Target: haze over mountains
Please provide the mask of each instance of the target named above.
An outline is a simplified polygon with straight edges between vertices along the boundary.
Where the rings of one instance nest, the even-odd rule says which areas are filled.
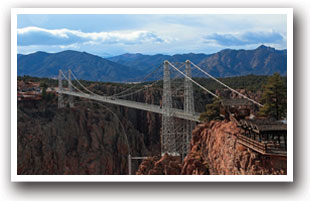
[[[79,79],[98,81],[115,81],[113,82],[133,80],[138,77],[142,77],[150,72],[162,64],[165,59],[171,62],[183,62],[188,59],[216,77],[222,77],[246,75],[250,74],[263,75],[270,75],[277,71],[282,75],[286,75],[287,71],[287,54],[286,50],[278,50],[263,45],[253,50],[238,50],[226,49],[216,53],[208,55],[204,54],[196,54],[192,53],[186,54],[167,55],[159,54],[155,55],[131,54],[125,54],[108,58],[103,58],[84,52],[79,52],[70,50],[57,53],[53,53],[37,52],[32,54],[24,55],[19,54],[17,57],[18,75],[27,75],[39,77],[57,77],[59,69],[66,70],[71,69]]]

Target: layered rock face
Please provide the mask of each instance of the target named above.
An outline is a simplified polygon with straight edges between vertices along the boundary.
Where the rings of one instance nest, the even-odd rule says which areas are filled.
[[[243,175],[248,174],[248,175],[271,174],[286,174],[286,158],[277,157],[269,158],[264,157],[245,147],[237,142],[237,134],[243,132],[234,122],[226,121],[212,121],[208,123],[197,125],[192,134],[191,149],[181,165],[181,163],[177,164],[181,169],[180,174],[201,175],[206,175],[210,174],[215,175]],[[171,168],[172,164],[167,163],[162,170],[161,166],[157,164],[161,161],[167,161],[171,156],[164,155],[161,159],[151,158],[153,159],[143,161],[138,170],[137,174],[154,174],[152,173],[161,174],[168,174],[170,171],[162,171]]]
[[[18,144],[18,154],[17,158],[18,166],[18,174],[30,174],[34,175],[43,174],[128,174],[128,145],[133,155],[147,155],[147,150],[144,145],[143,134],[134,129],[130,122],[120,119],[125,128],[125,134],[118,119],[110,112],[96,104],[91,102],[74,108],[67,108],[57,109],[55,106],[51,107],[40,107],[40,104],[34,105],[28,107],[24,105],[18,109],[18,134],[17,138]]]
[[[262,174],[286,174],[286,158],[269,158],[267,159],[238,143],[237,142],[237,133],[243,132],[234,122],[228,121],[212,121],[207,124],[201,124],[196,127],[192,134],[191,147],[192,147],[190,153],[195,153],[200,155],[203,160],[207,162],[209,168],[210,174],[229,175],[242,175],[247,174],[251,175]]]
[[[181,174],[181,162],[180,157],[170,156],[166,154],[161,157],[157,156],[151,157],[143,160],[139,167],[138,171],[135,173],[138,175],[177,175]]]

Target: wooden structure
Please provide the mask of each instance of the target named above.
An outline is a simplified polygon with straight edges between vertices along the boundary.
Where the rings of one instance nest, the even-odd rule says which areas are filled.
[[[254,109],[254,104],[249,101],[245,99],[221,99],[220,103],[220,116],[226,119],[230,119],[230,116],[233,116],[236,120],[243,119],[249,116],[253,113]]]
[[[243,119],[238,121],[238,126],[242,128],[245,132],[238,134],[238,142],[243,145],[254,150],[259,153],[265,155],[273,155],[286,156],[287,150],[287,124],[279,121],[274,121],[267,119],[257,119],[255,120]]]

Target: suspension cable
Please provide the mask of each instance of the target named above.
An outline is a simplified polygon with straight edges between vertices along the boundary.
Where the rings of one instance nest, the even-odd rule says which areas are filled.
[[[190,61],[191,64],[199,70],[214,80],[225,87],[236,93],[246,99],[261,107],[263,106],[263,105],[254,100],[251,99],[239,92],[233,89],[227,85],[218,80],[208,73],[203,70],[198,66],[192,62]]]
[[[129,96],[140,92],[141,91],[142,91],[154,86],[156,84],[162,80],[158,80],[156,81],[150,85],[136,91],[130,93],[117,96],[118,95],[113,95],[113,97],[119,98]],[[178,67],[179,69],[183,67],[185,65],[183,64],[179,67]],[[160,68],[162,66],[161,64]]]
[[[117,119],[122,128],[125,138],[126,142],[127,140],[127,145],[128,153],[131,154],[131,151],[128,138],[126,133],[126,129],[125,129],[123,124],[117,114],[114,112],[108,107],[102,103],[100,102],[96,102],[98,101],[92,100],[91,99],[88,101],[94,102],[101,105],[102,106],[107,110],[113,114]],[[82,101],[77,101],[83,103],[85,102]]]
[[[60,71],[63,76],[68,82],[69,84],[70,82],[71,86],[81,93],[85,95],[87,95],[87,94],[80,90],[72,84],[72,83],[64,74],[61,70]]]
[[[198,83],[188,76],[178,69],[172,64],[168,61],[167,61],[170,66],[171,66],[184,76],[194,83],[201,88],[213,96],[219,99],[219,97],[215,94]]]
[[[162,64],[159,65],[159,66],[155,68],[155,70],[146,75],[142,81],[139,82],[143,82],[151,76],[151,75],[156,73],[162,66]],[[138,85],[133,85],[133,86],[125,90],[118,93],[111,95],[114,97],[118,97],[116,96],[121,95],[127,92],[128,91],[129,91],[137,86]]]
[[[88,89],[82,84],[80,82],[77,78],[73,73],[71,70],[71,74],[81,87],[90,93],[97,96],[102,96],[98,94],[97,94],[93,92]]]

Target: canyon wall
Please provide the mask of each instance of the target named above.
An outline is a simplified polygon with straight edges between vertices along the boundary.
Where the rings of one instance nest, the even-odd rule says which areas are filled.
[[[237,142],[237,134],[243,132],[234,122],[228,121],[210,121],[212,122],[197,125],[192,133],[191,148],[189,152],[182,163],[177,164],[166,162],[164,163],[161,161],[167,161],[172,156],[164,156],[156,161],[154,158],[142,162],[136,174],[152,174],[156,173],[161,174],[195,174],[204,175],[208,174],[215,175],[245,175],[278,174],[286,174],[286,157],[265,157],[245,147]],[[166,171],[174,167],[179,167],[178,171]],[[164,165],[157,165],[162,162]]]
[[[57,97],[48,102],[44,101],[24,101],[18,102],[17,116],[18,132],[17,140],[18,146],[18,174],[128,174],[128,163],[127,158],[129,145],[132,156],[152,156],[160,154],[161,115],[149,112],[112,105],[98,103],[73,97],[74,107],[70,109],[67,104],[67,97],[64,96],[66,107],[61,109],[57,109]],[[138,102],[161,105],[162,90],[160,88],[154,89],[147,89],[126,98]],[[127,89],[121,86],[107,84],[101,85],[97,84],[89,87],[97,93],[111,95]],[[179,99],[174,100],[174,107],[181,106],[183,101],[180,97]],[[133,162],[132,169],[137,170],[139,163]],[[126,136],[121,126],[122,124],[125,130]],[[110,112],[113,111],[118,117],[118,118]],[[109,107],[108,111],[105,107]]]
[[[125,133],[117,117],[103,107],[96,103],[88,102],[73,108],[65,108],[59,109],[53,104],[50,106],[42,105],[42,103],[23,105],[18,108],[18,130],[17,134],[18,154],[17,158],[18,166],[17,174],[30,174],[34,175],[43,174],[128,174],[128,145],[133,155],[146,155],[148,152],[145,146],[143,134],[136,130],[131,123],[121,118]]]
[[[203,160],[207,162],[210,174],[240,175],[247,174],[253,175],[258,174],[286,174],[286,158],[266,158],[242,145],[237,142],[237,133],[243,132],[234,122],[228,121],[211,121],[210,123],[198,125],[192,133],[191,147],[190,154],[200,155]],[[186,169],[185,165],[182,169]]]

